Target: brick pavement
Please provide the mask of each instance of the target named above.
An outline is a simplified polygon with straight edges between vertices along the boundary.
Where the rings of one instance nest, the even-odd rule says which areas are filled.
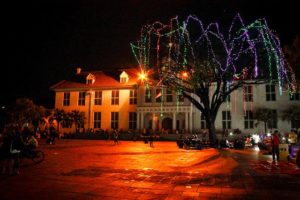
[[[113,145],[112,142],[80,140],[61,140],[55,145],[40,144],[40,148],[47,154],[45,160],[36,166],[29,160],[22,161],[21,174],[17,176],[1,177],[0,184],[0,199],[139,199],[250,199],[274,199],[291,198],[295,199],[300,196],[300,177],[298,173],[299,169],[293,164],[282,161],[277,164],[277,170],[270,172],[269,168],[263,168],[269,165],[270,156],[251,150],[225,150],[219,151],[215,149],[193,150],[178,149],[175,142],[154,142],[154,149],[141,142],[121,141],[119,145]]]

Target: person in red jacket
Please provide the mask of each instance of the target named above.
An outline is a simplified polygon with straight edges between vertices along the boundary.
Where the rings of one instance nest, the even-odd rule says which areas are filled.
[[[280,141],[279,139],[278,132],[276,129],[272,135],[272,153],[273,161],[275,161],[275,156],[276,158],[276,160],[279,161],[279,145]]]

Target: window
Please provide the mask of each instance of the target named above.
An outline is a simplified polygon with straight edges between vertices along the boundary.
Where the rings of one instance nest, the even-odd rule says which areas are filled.
[[[63,106],[69,106],[70,104],[70,92],[65,92],[64,95],[63,102]]]
[[[201,129],[207,129],[205,117],[203,113],[201,113]]]
[[[95,94],[94,105],[102,105],[102,91],[95,91]]]
[[[299,123],[300,125],[300,120],[298,120],[294,119],[296,120],[291,120],[291,128],[296,129],[298,129]],[[299,137],[299,136],[298,135],[298,137]]]
[[[181,91],[177,91],[177,101],[182,102],[184,102],[184,97]]]
[[[137,113],[135,112],[129,112],[129,129],[135,130],[137,126]]]
[[[167,89],[166,92],[166,102],[172,102],[173,101],[172,90],[173,89]]]
[[[130,105],[138,104],[137,103],[137,91],[135,90],[130,90],[130,94],[129,101]]]
[[[120,83],[126,83],[127,82],[127,78],[125,77],[121,77],[120,79]]]
[[[221,128],[226,129],[231,129],[231,115],[230,111],[222,111],[222,125],[223,127]]]
[[[156,102],[162,102],[162,90],[160,89],[156,89],[156,97],[155,95]]]
[[[244,117],[244,125],[245,129],[252,129],[254,128],[254,124],[253,113],[252,111],[247,110]]]
[[[152,94],[150,89],[148,88],[146,88],[145,91],[145,103],[151,103],[152,99]]]
[[[243,89],[244,91],[244,101],[247,102],[253,102],[253,87],[250,85],[246,85],[246,87],[245,85]]]
[[[94,112],[94,128],[101,128],[101,112]]]
[[[118,105],[119,103],[119,90],[113,90],[112,93],[111,105]]]
[[[290,94],[290,100],[293,101],[299,101],[300,99],[300,92],[296,92],[298,93],[294,93]]]
[[[267,85],[266,86],[266,101],[276,101],[276,97],[275,86],[274,84],[269,84]]]
[[[79,92],[78,105],[85,105],[85,99],[86,93],[84,92]]]
[[[274,129],[275,128],[276,130],[277,126],[277,111],[275,110],[270,111],[272,112],[272,117],[270,119],[267,123],[268,128],[270,129]]]
[[[118,129],[119,114],[118,112],[111,112],[111,128],[114,129]]]
[[[87,84],[93,84],[94,82],[94,80],[90,78],[88,79],[87,80]]]

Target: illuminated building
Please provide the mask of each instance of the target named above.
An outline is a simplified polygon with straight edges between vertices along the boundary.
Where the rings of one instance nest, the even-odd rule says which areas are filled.
[[[206,123],[200,112],[186,99],[180,94],[159,84],[154,80],[148,80],[147,72],[140,72],[136,69],[126,69],[108,72],[98,71],[82,72],[79,67],[76,74],[68,80],[62,81],[51,87],[55,94],[55,108],[67,111],[78,110],[84,113],[85,117],[84,130],[109,130],[113,129],[132,130],[152,129],[158,132],[172,133],[177,132],[190,132],[202,129],[206,129]],[[277,117],[277,121],[271,121],[268,125],[268,131],[276,129],[283,131],[289,131],[292,127],[290,122],[281,120],[281,112],[291,105],[300,105],[299,92],[292,97],[285,91],[280,96],[276,85],[261,85],[245,86],[245,88],[234,91],[226,102],[221,107],[218,113],[215,124],[217,130],[227,129],[229,130],[239,129],[244,133],[259,133],[264,132],[264,124],[253,119],[253,112],[256,108],[265,107],[272,109]],[[61,132],[72,132],[76,130],[74,125],[71,127],[61,127]]]

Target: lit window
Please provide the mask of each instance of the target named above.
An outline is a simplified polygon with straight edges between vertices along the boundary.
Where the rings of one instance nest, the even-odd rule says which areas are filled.
[[[118,105],[119,103],[119,90],[113,90],[112,92],[111,105]]]
[[[247,102],[253,102],[253,87],[250,85],[246,85],[246,87],[245,85],[243,89],[244,91],[244,101]]]
[[[94,80],[92,79],[87,79],[87,84],[93,84],[94,82]]]
[[[85,99],[86,93],[84,92],[79,92],[78,105],[83,105],[81,106],[85,105]]]
[[[134,130],[136,129],[137,125],[137,113],[135,112],[129,112],[129,129]]]
[[[94,112],[94,128],[101,128],[101,112]]]
[[[276,97],[275,86],[274,84],[267,84],[266,87],[266,101],[276,101]]]
[[[137,90],[130,90],[130,94],[129,101],[130,105],[134,105],[137,104]]]
[[[231,129],[231,115],[230,111],[222,111],[222,128],[225,129]]]
[[[63,102],[63,106],[69,106],[70,104],[70,92],[65,92],[64,95]]]
[[[244,123],[245,129],[252,129],[254,128],[254,124],[253,113],[252,111],[247,110],[244,117]]]
[[[114,129],[118,129],[119,114],[118,112],[111,112],[111,128]]]
[[[102,105],[102,91],[95,91],[95,94],[94,105]]]
[[[126,83],[127,82],[127,78],[125,77],[121,77],[120,82],[122,83]]]
[[[173,100],[173,98],[172,89],[167,89],[166,92],[166,102],[172,102]]]

